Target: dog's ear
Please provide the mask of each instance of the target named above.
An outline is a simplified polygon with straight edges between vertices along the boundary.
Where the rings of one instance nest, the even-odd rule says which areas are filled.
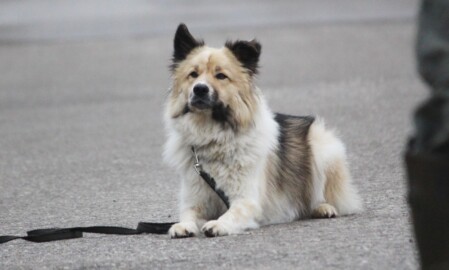
[[[171,67],[172,69],[176,68],[177,64],[186,58],[187,56],[194,48],[199,47],[204,45],[204,42],[201,40],[196,40],[190,33],[186,25],[182,23],[178,26],[174,39],[174,43],[173,62]]]
[[[252,41],[241,41],[239,40],[234,42],[228,41],[225,45],[236,57],[242,64],[245,68],[249,70],[251,74],[258,74],[258,65],[259,57],[261,53],[261,44],[257,40],[253,39]]]

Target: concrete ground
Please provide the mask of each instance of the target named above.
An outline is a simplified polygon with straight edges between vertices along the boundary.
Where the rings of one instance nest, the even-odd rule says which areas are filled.
[[[18,240],[0,246],[0,269],[271,269],[417,269],[418,263],[407,203],[402,155],[407,136],[411,133],[411,112],[427,94],[415,72],[414,49],[416,1],[311,1],[266,1],[218,3],[200,0],[187,3],[172,1],[128,1],[126,5],[119,1],[79,1],[77,7],[70,1],[47,1],[3,1],[0,6],[0,234],[24,234],[26,230],[49,227],[104,225],[136,226],[139,221],[177,221],[178,176],[160,160],[164,135],[161,112],[170,82],[168,68],[174,32],[179,21],[187,22],[193,34],[216,46],[231,38],[250,39],[257,36],[263,47],[258,85],[265,93],[273,110],[293,114],[313,114],[323,116],[330,127],[335,127],[347,145],[352,174],[362,196],[365,209],[362,214],[328,220],[303,220],[292,223],[265,227],[236,236],[171,240],[165,235],[109,236],[87,234],[80,239],[37,244]]]

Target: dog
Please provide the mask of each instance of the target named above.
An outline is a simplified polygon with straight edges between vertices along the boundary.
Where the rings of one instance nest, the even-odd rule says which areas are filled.
[[[173,59],[170,67],[173,80],[165,106],[164,118],[168,135],[164,148],[164,160],[181,175],[180,222],[173,225],[167,233],[173,238],[180,238],[203,235],[210,237],[238,234],[264,225],[289,222],[305,218],[328,218],[356,213],[362,209],[360,198],[354,186],[348,169],[344,144],[330,131],[326,129],[322,120],[309,116],[296,116],[274,113],[270,110],[260,90],[256,87],[254,79],[258,71],[258,64],[262,46],[257,40],[228,42],[221,48],[212,48],[192,36],[185,24],[180,24],[175,32]],[[229,209],[216,193],[205,182],[193,168],[197,157],[202,166],[216,181],[216,187],[223,191],[229,199],[230,205]]]

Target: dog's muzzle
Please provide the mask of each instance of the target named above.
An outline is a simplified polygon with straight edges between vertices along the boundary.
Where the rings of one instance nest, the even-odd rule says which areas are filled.
[[[209,88],[210,87],[205,84],[198,84],[194,86],[191,96],[190,101],[190,105],[198,109],[204,109],[211,108],[213,104],[213,101],[211,97],[211,92]]]

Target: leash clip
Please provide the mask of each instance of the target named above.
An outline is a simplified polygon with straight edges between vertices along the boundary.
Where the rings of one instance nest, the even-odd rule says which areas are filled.
[[[194,168],[198,175],[202,175],[201,174],[200,172],[202,171],[202,165],[198,163],[195,163],[194,166]]]
[[[192,145],[192,148],[191,148],[195,158],[195,162],[196,161],[194,165],[194,168],[198,175],[201,175],[202,167],[202,165],[200,164],[198,156],[194,147]]]

